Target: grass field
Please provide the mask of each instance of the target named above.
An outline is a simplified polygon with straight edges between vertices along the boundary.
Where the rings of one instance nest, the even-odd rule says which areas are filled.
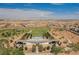
[[[46,27],[41,27],[39,28],[30,28],[31,31],[32,29],[32,35],[35,36],[42,36],[44,32],[45,34],[48,30],[48,28]]]
[[[34,28],[26,28],[22,29],[24,28],[20,29],[0,29],[0,38],[6,38],[11,37],[15,35],[15,36],[23,33],[26,32],[32,31],[32,36],[42,36],[44,32],[45,34],[48,30],[48,28],[46,27],[34,27],[36,28],[32,27]]]

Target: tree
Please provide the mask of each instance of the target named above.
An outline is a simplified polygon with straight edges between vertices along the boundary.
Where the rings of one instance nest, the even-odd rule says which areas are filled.
[[[27,46],[26,48],[25,46],[25,50],[28,50]]]
[[[10,37],[11,36],[11,32],[10,32],[6,31],[8,32],[3,32],[2,35],[4,37]]]
[[[43,50],[43,46],[42,45],[38,45],[39,52],[42,52]]]
[[[30,33],[26,33],[23,37],[26,39],[30,38],[31,39],[32,38],[32,34]]]
[[[50,36],[51,35],[47,32],[43,34],[43,38],[44,36],[47,40]]]
[[[47,50],[51,49],[50,48],[50,46],[47,46]]]
[[[36,50],[36,46],[34,44],[32,47],[32,52],[35,52]]]
[[[62,52],[63,48],[54,46],[52,46],[51,51],[51,53],[54,53],[56,55],[61,52]]]

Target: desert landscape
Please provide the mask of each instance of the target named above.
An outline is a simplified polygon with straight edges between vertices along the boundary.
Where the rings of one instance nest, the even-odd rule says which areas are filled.
[[[63,55],[78,55],[79,53],[79,21],[77,20],[67,20],[69,21],[65,20],[61,21],[63,20],[1,20],[0,23],[0,54],[5,55],[5,54],[12,55],[10,54],[14,55],[23,54],[29,55],[30,54],[37,55],[35,54],[48,55],[52,55],[56,54]]]
[[[0,3],[0,55],[79,55],[79,3],[64,3],[59,4],[55,3],[56,4],[50,3],[10,3],[12,4],[6,3],[7,4],[3,3]]]

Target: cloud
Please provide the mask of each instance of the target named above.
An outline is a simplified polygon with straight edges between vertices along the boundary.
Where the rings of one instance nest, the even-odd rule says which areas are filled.
[[[64,19],[62,20],[67,19],[79,19],[79,15],[78,15],[71,13],[73,14],[65,14],[57,15],[56,17],[60,19]]]
[[[79,16],[79,11],[77,12],[74,13],[74,14]]]
[[[21,9],[10,9],[4,8],[0,8],[0,18],[4,18],[15,19],[31,19],[35,18],[39,19],[42,18],[44,19],[49,18],[47,19],[52,18],[53,18],[53,16],[54,12],[48,11],[39,10],[35,9],[23,9],[25,10]]]
[[[15,19],[13,20],[19,19],[20,20],[24,20],[37,19],[37,20],[40,19],[79,19],[79,12],[74,13],[70,14],[66,14],[61,12],[61,14],[58,14],[58,12],[48,11],[43,10],[31,9],[12,9],[4,8],[0,8],[0,18],[3,19],[13,19],[11,20]]]

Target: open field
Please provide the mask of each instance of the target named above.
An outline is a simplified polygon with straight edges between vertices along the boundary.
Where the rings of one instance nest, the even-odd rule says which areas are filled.
[[[32,35],[35,36],[42,36],[44,32],[45,34],[48,30],[48,28],[46,27],[39,27],[37,28],[28,28],[32,31]]]

